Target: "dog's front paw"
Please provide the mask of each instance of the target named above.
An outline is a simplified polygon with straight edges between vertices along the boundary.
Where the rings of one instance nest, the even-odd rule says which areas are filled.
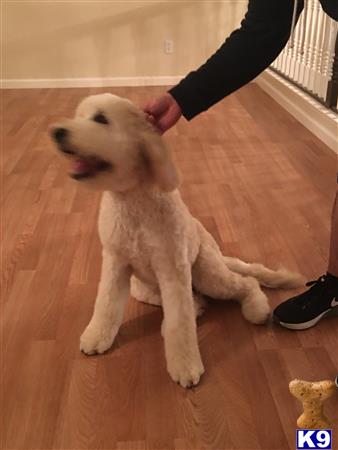
[[[203,364],[199,356],[194,358],[189,358],[185,360],[178,358],[173,358],[167,362],[167,368],[169,373],[171,377],[175,382],[180,384],[183,388],[189,388],[198,384],[201,376],[204,372]]]
[[[110,331],[108,331],[103,328],[93,324],[89,324],[81,336],[80,341],[80,350],[88,355],[92,355],[97,353],[101,354],[110,348],[113,342],[114,338],[114,334]]]

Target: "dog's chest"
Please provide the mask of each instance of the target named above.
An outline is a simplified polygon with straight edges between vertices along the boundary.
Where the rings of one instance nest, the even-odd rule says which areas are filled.
[[[135,272],[151,272],[150,264],[151,258],[154,248],[158,247],[158,241],[160,234],[156,229],[152,220],[145,214],[142,216],[121,208],[117,208],[115,204],[108,199],[103,197],[99,217],[99,233],[102,244],[107,250],[118,255],[129,264],[132,266]]]
[[[113,238],[110,243],[110,250],[121,257],[126,263],[131,266],[134,274],[144,281],[153,282],[155,275],[152,266],[151,261],[153,253],[154,242],[152,242],[152,237],[148,230],[146,230],[141,226],[136,226],[134,227],[129,225],[128,229],[123,226],[116,226],[113,232]]]
[[[169,253],[176,259],[184,258],[187,253],[190,263],[195,260],[198,249],[198,241],[195,224],[186,208],[177,194],[172,196],[168,196],[160,201],[147,202],[141,197],[136,202],[114,202],[112,197],[108,194],[104,194],[102,199],[99,220],[99,232],[102,244],[108,251],[118,255],[133,268],[134,273],[141,279],[149,280],[155,277],[153,269],[159,260],[167,258]]]
[[[148,236],[141,230],[137,230],[139,231],[135,231],[133,238],[129,243],[127,253],[127,259],[129,263],[132,268],[134,274],[139,278],[145,281],[152,282],[156,279],[155,274],[151,262],[153,253],[151,244],[149,241]]]

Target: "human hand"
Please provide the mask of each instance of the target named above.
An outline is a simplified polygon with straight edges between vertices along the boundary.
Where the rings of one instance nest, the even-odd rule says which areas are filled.
[[[174,98],[168,92],[148,102],[142,110],[147,114],[147,119],[159,130],[161,134],[165,132],[173,126],[179,120],[182,115],[182,112],[180,107]]]

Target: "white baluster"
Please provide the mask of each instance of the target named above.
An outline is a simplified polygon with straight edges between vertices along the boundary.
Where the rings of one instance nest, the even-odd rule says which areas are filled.
[[[327,86],[332,74],[332,68],[335,52],[335,42],[337,34],[338,24],[333,19],[329,19],[329,25],[328,42],[325,53],[325,60],[323,70],[323,88],[322,97],[325,98],[327,90]]]
[[[316,0],[315,2],[313,14],[314,14],[313,21],[313,25],[312,48],[312,52],[310,62],[309,79],[306,88],[310,90],[311,92],[315,93],[314,84],[315,86],[316,73],[316,69],[319,50],[318,51],[318,46],[320,31],[320,22],[321,8],[320,3]]]
[[[320,88],[322,80],[322,73],[323,53],[323,49],[325,33],[326,21],[326,16],[321,9],[319,17],[319,22],[318,26],[319,26],[318,40],[316,44],[317,50],[317,56],[315,72],[315,78],[313,90],[320,98],[321,89]]]
[[[292,78],[297,84],[300,69],[301,59],[301,40],[304,24],[304,14],[302,14],[299,20],[296,29],[295,42],[296,50],[295,48],[294,65],[294,69],[292,74]]]
[[[286,49],[284,49],[281,54],[279,58],[279,69],[283,74],[284,72],[285,61],[286,55]]]
[[[309,3],[308,15],[309,15],[308,27],[308,31],[306,41],[306,46],[305,67],[304,76],[302,82],[302,86],[307,87],[309,83],[310,72],[311,66],[311,61],[313,50],[313,41],[315,24],[314,21],[314,0],[310,0]]]
[[[306,47],[306,42],[308,31],[308,23],[309,21],[308,12],[307,10],[303,12],[302,31],[300,41],[300,62],[298,75],[297,80],[298,83],[301,84],[304,77],[305,66],[306,54],[305,45]]]

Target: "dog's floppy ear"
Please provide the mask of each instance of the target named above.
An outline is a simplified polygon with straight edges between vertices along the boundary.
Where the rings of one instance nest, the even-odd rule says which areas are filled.
[[[179,176],[172,160],[170,152],[160,135],[149,126],[149,129],[143,134],[140,146],[141,155],[145,165],[153,180],[152,180],[162,191],[169,192],[177,188],[179,181]]]

